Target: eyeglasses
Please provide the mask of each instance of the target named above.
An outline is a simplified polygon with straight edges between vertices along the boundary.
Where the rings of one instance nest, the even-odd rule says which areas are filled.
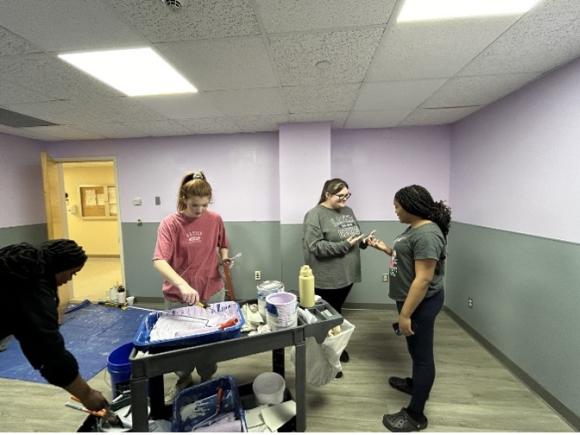
[[[349,199],[352,195],[350,192],[346,194],[332,194],[335,196],[340,200],[345,200]]]

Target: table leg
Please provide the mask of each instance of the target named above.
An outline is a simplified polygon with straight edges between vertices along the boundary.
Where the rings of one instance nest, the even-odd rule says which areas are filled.
[[[296,395],[295,399],[296,403],[296,432],[305,432],[306,428],[306,387],[305,383],[306,377],[306,348],[305,343],[295,345],[295,385]]]
[[[283,377],[285,377],[285,357],[284,348],[279,349],[273,349],[272,354],[272,366],[274,372],[279,374]]]
[[[131,379],[131,400],[132,422],[132,430],[136,432],[148,432],[149,428],[148,426],[147,403],[147,394],[148,378]]]

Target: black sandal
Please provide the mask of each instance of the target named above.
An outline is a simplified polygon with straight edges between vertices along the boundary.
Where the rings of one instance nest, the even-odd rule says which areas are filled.
[[[405,408],[402,408],[398,413],[392,414],[384,414],[382,421],[384,426],[392,432],[409,432],[420,431],[426,428],[428,424],[426,417],[424,422],[418,422],[413,419],[407,412]]]
[[[407,394],[412,395],[412,378],[389,377],[388,382],[391,387],[402,392]]]

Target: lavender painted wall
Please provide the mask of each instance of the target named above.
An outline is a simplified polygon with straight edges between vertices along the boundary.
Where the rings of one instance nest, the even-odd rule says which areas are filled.
[[[449,200],[449,156],[450,150],[449,127],[433,127],[386,129],[350,130],[334,131],[332,137],[332,176],[344,178],[348,182],[353,195],[348,204],[354,209],[358,219],[368,221],[397,220],[392,201],[395,193],[402,187],[412,184],[420,184],[426,187],[436,200]]]
[[[53,143],[47,144],[48,153],[55,158],[115,157],[117,161],[121,221],[134,222],[140,219],[144,222],[159,222],[161,218],[175,210],[177,193],[181,179],[187,171],[203,169],[214,191],[214,202],[211,207],[222,215],[225,221],[279,221],[278,170],[278,137],[274,132],[260,134],[209,135],[121,140]],[[132,206],[132,198],[141,197],[144,205]],[[161,206],[154,205],[154,196],[161,196]]]
[[[280,221],[284,224],[302,223],[305,213],[317,203],[324,182],[331,177],[331,123],[311,123],[309,124],[289,124],[280,126],[280,157],[279,161],[280,175]]]
[[[0,228],[20,226],[46,223],[42,185],[42,177],[40,161],[40,154],[41,146],[39,142],[10,135],[0,133],[0,170],[1,178],[0,201],[2,208],[0,215]]]
[[[580,243],[580,228],[577,218],[580,214],[580,88],[580,59],[572,63],[479,112],[452,128],[451,179],[451,195],[455,220],[460,222],[567,241]]]

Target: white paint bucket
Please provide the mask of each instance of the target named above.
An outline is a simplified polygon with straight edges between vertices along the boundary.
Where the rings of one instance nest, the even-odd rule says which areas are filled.
[[[283,292],[279,293],[271,294],[266,297],[266,313],[267,323],[270,327],[270,330],[273,331],[295,327],[297,324],[297,296],[292,293]]]
[[[284,284],[279,281],[268,280],[261,283],[257,285],[257,294],[258,308],[259,312],[264,320],[266,319],[266,297],[271,294],[285,291],[284,290]]]
[[[256,377],[253,382],[252,387],[256,400],[258,404],[278,404],[283,403],[285,387],[285,381],[283,377],[277,373],[271,372],[265,372]]]

